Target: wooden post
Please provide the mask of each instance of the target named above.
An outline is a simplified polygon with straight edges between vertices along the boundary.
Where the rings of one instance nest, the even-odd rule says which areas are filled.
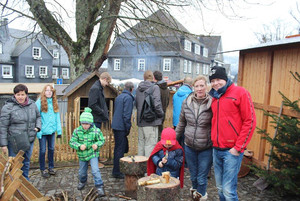
[[[142,177],[143,177],[147,170],[147,162],[148,158],[144,156],[127,156],[120,159],[120,171],[124,174],[125,174],[125,195],[134,198],[136,198],[137,184],[137,180]]]

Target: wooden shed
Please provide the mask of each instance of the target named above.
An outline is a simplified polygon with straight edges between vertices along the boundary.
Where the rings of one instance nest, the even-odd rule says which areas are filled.
[[[91,73],[90,72],[86,72],[84,73],[75,80],[63,91],[65,94],[62,99],[68,98],[68,102],[67,113],[73,113],[76,115],[75,116],[79,117],[80,113],[83,112],[85,107],[88,107],[88,101],[89,91],[92,86],[95,82],[97,80],[99,80],[100,74],[99,72],[95,71]],[[108,86],[104,88],[104,93],[106,100],[107,105],[110,113],[110,120],[112,119],[113,105],[114,99],[118,96],[118,92],[112,85],[108,85]]]
[[[269,134],[274,134],[275,130],[271,127],[270,118],[264,115],[262,109],[275,114],[279,114],[282,101],[279,91],[283,93],[288,98],[293,101],[299,99],[300,93],[300,85],[293,77],[290,72],[300,72],[300,37],[292,37],[275,42],[262,44],[258,46],[240,50],[239,61],[238,85],[247,89],[251,94],[256,111],[257,127],[262,129],[266,129]],[[268,158],[265,154],[270,152],[270,144],[266,142],[266,140],[261,139],[262,135],[258,133],[256,129],[248,148],[254,152],[253,160],[256,164],[265,166],[268,162]],[[298,118],[300,118],[300,114],[283,107],[282,114]]]

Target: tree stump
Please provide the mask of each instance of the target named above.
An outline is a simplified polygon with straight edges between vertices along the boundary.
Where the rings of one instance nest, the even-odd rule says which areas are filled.
[[[137,200],[140,201],[146,200],[149,201],[179,201],[180,199],[180,180],[177,179],[173,177],[170,177],[169,183],[161,183],[143,186],[138,186],[137,195]],[[152,179],[150,178],[152,177],[148,176],[146,177],[140,178],[137,183],[143,183],[143,181],[146,181]]]
[[[147,171],[147,162],[148,158],[144,156],[127,156],[120,159],[120,170],[125,176],[125,192],[126,196],[134,198],[136,198],[137,184],[137,180],[142,177],[144,176],[144,175]]]

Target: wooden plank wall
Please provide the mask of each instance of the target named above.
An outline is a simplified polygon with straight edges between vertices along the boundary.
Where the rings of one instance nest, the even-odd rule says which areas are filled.
[[[274,134],[274,129],[268,121],[272,120],[264,115],[261,109],[278,114],[281,105],[282,99],[278,91],[280,91],[291,100],[298,100],[300,93],[300,85],[292,76],[289,71],[296,72],[300,72],[300,48],[284,48],[276,49],[269,48],[262,51],[260,50],[240,52],[239,73],[238,85],[242,86],[250,92],[256,109],[257,125],[258,128],[266,129],[269,134]],[[253,158],[256,163],[263,166],[267,164],[268,158],[265,154],[270,152],[270,145],[266,141],[261,139],[262,134],[257,134],[257,128],[247,149],[254,150],[254,154]],[[283,113],[290,116],[300,117],[298,114],[284,108]]]

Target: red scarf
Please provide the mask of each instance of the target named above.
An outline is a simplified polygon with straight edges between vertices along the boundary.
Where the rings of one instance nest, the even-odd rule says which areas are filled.
[[[183,152],[183,161],[182,165],[180,169],[179,180],[180,178],[180,187],[183,188],[184,174],[184,165],[185,157],[183,148],[179,145],[178,141],[176,141],[176,144],[172,146],[172,147],[168,149],[159,142],[157,143],[149,157],[147,163],[147,173],[149,177],[152,173],[156,173],[156,168],[157,168],[155,164],[154,164],[152,160],[152,156],[156,153],[161,150],[163,150],[164,154],[166,153],[166,150],[171,151],[173,151],[177,149],[181,149]]]

